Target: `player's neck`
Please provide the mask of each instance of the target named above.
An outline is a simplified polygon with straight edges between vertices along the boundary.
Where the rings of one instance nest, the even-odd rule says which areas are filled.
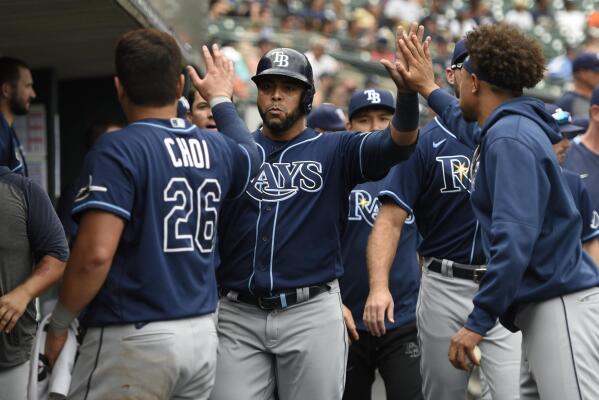
[[[1,102],[0,100],[0,111],[10,127],[14,124],[15,115],[10,108],[10,107],[6,101],[2,100]]]
[[[498,94],[488,89],[479,95],[479,108],[477,120],[480,127],[482,128],[485,124],[488,119],[495,110],[505,102],[514,97],[506,94]]]
[[[581,142],[590,150],[595,154],[599,154],[599,125],[591,124],[585,134],[581,138]]]
[[[271,140],[278,141],[289,141],[300,135],[306,128],[305,116],[297,120],[290,128],[283,132],[279,132],[275,133],[269,128],[264,124],[262,128],[262,132],[264,136]]]
[[[175,118],[177,114],[176,104],[166,106],[158,107],[143,107],[131,105],[122,108],[126,116],[129,123],[132,123],[140,120],[147,119],[166,119]]]

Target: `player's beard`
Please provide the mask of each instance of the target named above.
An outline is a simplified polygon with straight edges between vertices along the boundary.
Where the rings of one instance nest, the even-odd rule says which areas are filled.
[[[13,96],[10,100],[10,108],[15,115],[25,115],[28,113],[29,109],[30,99],[29,101],[17,98],[19,97],[17,96]]]
[[[264,126],[268,127],[274,135],[278,136],[283,134],[301,118],[303,117],[303,114],[298,107],[292,113],[284,113],[285,117],[283,118],[270,118],[268,115],[268,107],[266,111],[258,107],[259,113],[262,119]]]

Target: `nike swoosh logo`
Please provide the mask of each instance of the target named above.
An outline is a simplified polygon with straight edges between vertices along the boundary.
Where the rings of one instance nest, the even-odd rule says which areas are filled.
[[[590,174],[586,173],[584,174],[580,174],[580,178],[583,179],[587,178],[589,175]]]
[[[437,148],[447,140],[448,139],[444,139],[438,142],[433,142],[433,148]]]

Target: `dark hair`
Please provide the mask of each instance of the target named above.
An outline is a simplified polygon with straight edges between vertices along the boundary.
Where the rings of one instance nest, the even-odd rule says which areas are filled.
[[[492,78],[492,85],[494,89],[510,91],[517,94],[522,92],[523,88],[534,87],[543,77],[545,69],[545,60],[542,48],[539,42],[518,29],[506,24],[496,24],[492,25],[481,25],[466,35],[466,46],[471,61],[482,74]]]
[[[115,60],[116,74],[124,88],[129,98],[134,104],[142,106],[163,106],[175,102],[177,95],[177,85],[181,71],[182,57],[179,47],[171,35],[154,29],[138,29],[124,34],[119,40],[116,47]]]
[[[20,68],[29,69],[26,63],[21,60],[15,58],[7,57],[0,57],[0,85],[4,83],[8,82],[14,85],[19,80],[20,74]]]

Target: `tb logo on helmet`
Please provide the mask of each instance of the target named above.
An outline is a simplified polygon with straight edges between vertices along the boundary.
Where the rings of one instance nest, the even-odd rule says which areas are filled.
[[[367,101],[369,101],[374,104],[377,104],[381,102],[381,97],[379,93],[375,90],[371,89],[367,90],[366,89],[363,93],[367,95]]]
[[[273,64],[278,67],[288,67],[289,65],[289,56],[283,52],[281,51],[276,51],[272,53],[276,56],[275,57],[273,61]]]

